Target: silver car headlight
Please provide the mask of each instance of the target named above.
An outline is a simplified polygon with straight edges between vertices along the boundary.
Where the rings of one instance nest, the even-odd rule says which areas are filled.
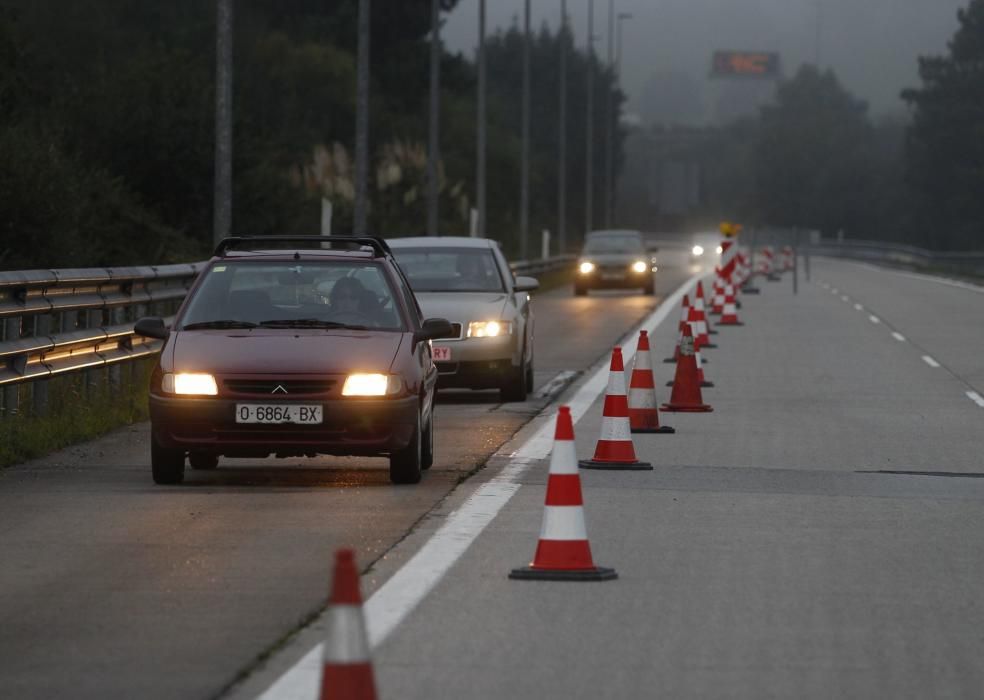
[[[472,338],[497,337],[512,334],[513,325],[510,321],[496,320],[490,321],[476,321],[470,322],[468,326],[467,337]]]

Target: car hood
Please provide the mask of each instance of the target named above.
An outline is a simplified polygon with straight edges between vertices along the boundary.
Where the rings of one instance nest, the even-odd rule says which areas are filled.
[[[404,335],[400,332],[257,329],[249,331],[180,331],[173,334],[170,340],[172,351],[166,354],[171,364],[165,371],[199,371],[217,374],[277,374],[346,373],[354,371],[370,371],[385,372],[390,369]]]
[[[471,321],[494,320],[505,318],[508,295],[501,293],[447,292],[427,292],[415,294],[426,318],[444,318],[450,321],[465,324]]]

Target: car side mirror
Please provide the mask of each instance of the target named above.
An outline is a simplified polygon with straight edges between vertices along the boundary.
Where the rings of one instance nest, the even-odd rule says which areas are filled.
[[[441,318],[430,318],[423,321],[422,328],[414,333],[414,343],[424,340],[429,340],[454,337],[452,325],[447,319]]]
[[[141,336],[149,337],[164,340],[168,339],[169,329],[161,318],[155,317],[146,317],[138,320],[134,327],[134,333]]]
[[[539,283],[536,278],[523,276],[518,276],[515,281],[514,290],[517,292],[532,292],[539,288]]]

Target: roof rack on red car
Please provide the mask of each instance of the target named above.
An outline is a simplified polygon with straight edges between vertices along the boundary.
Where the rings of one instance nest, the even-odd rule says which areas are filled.
[[[370,247],[375,257],[384,257],[392,254],[389,246],[383,239],[373,236],[331,236],[303,235],[301,236],[264,236],[230,237],[222,239],[218,244],[213,254],[216,257],[224,256],[229,250],[243,250],[256,249],[256,244],[312,243],[317,245],[308,247],[315,248],[322,248],[324,244],[328,244],[328,248],[334,249]]]

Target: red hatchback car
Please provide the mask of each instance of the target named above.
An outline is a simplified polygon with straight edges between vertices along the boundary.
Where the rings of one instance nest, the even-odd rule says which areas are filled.
[[[216,468],[219,457],[313,456],[317,454],[389,456],[392,483],[416,483],[433,461],[433,407],[437,375],[429,340],[451,335],[451,324],[445,319],[424,319],[412,291],[384,241],[375,237],[232,238],[223,241],[187,296],[169,329],[161,318],[140,319],[134,332],[166,340],[150,384],[152,478],[159,484],[175,484],[183,481],[186,455],[193,469]]]

